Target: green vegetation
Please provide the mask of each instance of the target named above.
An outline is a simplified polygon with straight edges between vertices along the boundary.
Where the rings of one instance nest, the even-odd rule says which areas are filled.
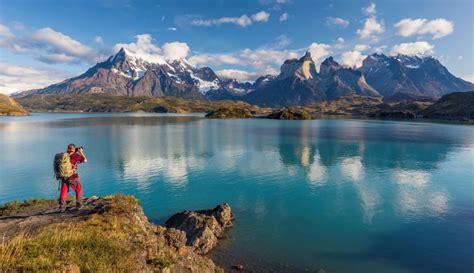
[[[7,242],[3,242],[0,246],[0,271],[5,270],[36,272],[50,272],[54,270],[61,270],[77,268],[84,272],[104,272],[108,271],[129,272],[139,271],[138,255],[146,243],[145,238],[139,236],[143,228],[137,223],[123,215],[127,214],[131,215],[139,207],[137,202],[132,196],[119,196],[109,199],[110,202],[102,214],[95,214],[83,221],[67,221],[48,225],[35,234],[20,233]],[[9,210],[13,208],[24,208],[47,203],[52,200],[35,200],[22,203],[11,203],[2,207]]]
[[[6,203],[0,206],[0,216],[13,213],[18,212],[30,207],[41,205],[49,205],[56,204],[58,200],[42,199],[29,199],[22,202],[16,201]]]
[[[252,118],[254,117],[251,112],[247,109],[243,108],[237,108],[234,107],[230,108],[221,108],[214,111],[209,112],[206,116],[208,118],[224,119],[233,118]]]
[[[193,100],[171,97],[156,98],[154,97],[137,97],[115,96],[107,94],[49,94],[47,95],[33,95],[18,99],[19,103],[32,112],[145,112],[168,113],[189,113],[196,112],[207,113],[222,108],[234,108],[245,109],[251,112],[258,113],[270,112],[270,109],[262,108],[240,101],[225,100],[221,101]]]
[[[309,113],[304,110],[295,108],[286,108],[272,113],[267,116],[266,117],[266,118],[271,119],[294,120],[309,120],[314,118],[309,114]]]
[[[28,113],[25,109],[14,100],[7,96],[2,94],[0,94],[0,116],[18,116],[27,115]]]

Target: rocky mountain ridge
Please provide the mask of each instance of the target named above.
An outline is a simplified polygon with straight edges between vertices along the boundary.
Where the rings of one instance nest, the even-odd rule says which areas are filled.
[[[90,68],[83,74],[45,88],[16,93],[12,97],[22,97],[35,94],[78,93],[105,93],[122,96],[141,96],[164,97],[172,96],[190,99],[207,100],[237,99],[261,106],[280,107],[305,105],[320,101],[328,101],[351,95],[375,97],[387,97],[399,93],[438,97],[453,92],[473,90],[474,85],[452,75],[439,61],[432,57],[404,56],[406,55],[390,56],[375,53],[366,57],[361,67],[357,69],[342,66],[330,56],[320,64],[319,73],[309,51],[300,59],[289,59],[283,63],[277,76],[265,75],[252,82],[241,82],[231,79],[222,79],[209,67],[196,68],[183,59],[165,61],[161,60],[145,60],[140,56],[122,48],[118,53]]]

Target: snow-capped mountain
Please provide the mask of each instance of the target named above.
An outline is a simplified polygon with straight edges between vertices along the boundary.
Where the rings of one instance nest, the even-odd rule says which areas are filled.
[[[278,107],[307,104],[318,101],[336,99],[343,96],[353,95],[376,96],[380,96],[380,94],[366,82],[363,74],[359,71],[349,68],[342,67],[331,57],[327,58],[320,66],[320,73],[316,72],[316,67],[310,53],[308,51],[302,58],[296,59],[286,60],[282,66],[280,74],[274,79],[270,81],[265,85],[246,95],[243,100],[259,105]]]
[[[32,94],[67,93],[107,93],[115,95],[136,96],[153,96],[157,97],[170,96],[174,96],[186,98],[203,99],[205,94],[211,90],[220,88],[222,84],[218,76],[209,67],[196,68],[191,65],[184,59],[169,61],[159,59],[147,60],[129,51],[122,48],[118,53],[110,57],[105,61],[97,64],[79,76],[47,87],[42,89],[33,90],[19,93],[14,96],[19,97]]]
[[[454,76],[436,59],[432,57],[406,56],[407,55],[387,56],[383,54],[372,54],[365,59],[362,66],[359,70],[364,74],[367,82],[381,94],[384,96],[390,96],[397,93],[412,93],[439,97],[448,93],[454,92],[474,90],[474,85],[468,82]]]
[[[172,96],[193,99],[208,99],[212,100],[237,99],[258,105],[276,107],[306,104],[324,100],[332,100],[345,96],[358,95],[376,97],[388,97],[398,93],[437,97],[452,92],[474,90],[474,85],[452,75],[439,61],[432,57],[388,56],[381,54],[372,54],[365,59],[361,68],[355,69],[342,66],[331,57],[322,62],[318,73],[314,62],[309,52],[299,59],[286,60],[281,67],[279,76],[261,76],[252,83],[220,79],[210,67],[196,68],[183,59],[167,60],[143,57],[122,48],[118,53],[110,57],[105,61],[97,64],[78,76],[44,88],[17,93],[12,97],[21,97],[33,94],[68,93],[106,93],[127,96],[152,96],[157,97]]]

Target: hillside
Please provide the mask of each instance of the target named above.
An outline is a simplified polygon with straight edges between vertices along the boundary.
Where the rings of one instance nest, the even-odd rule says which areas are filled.
[[[435,103],[426,109],[423,113],[424,116],[431,119],[437,119],[460,120],[474,120],[474,90],[469,92],[461,92],[453,93],[446,95],[442,97]]]
[[[191,100],[181,98],[171,97],[158,98],[143,96],[137,97],[119,96],[115,96],[107,94],[50,94],[46,95],[33,95],[17,99],[19,103],[32,112],[140,112],[173,113],[186,113],[199,112],[204,113],[223,108],[238,108],[245,109],[254,114],[262,114],[270,112],[270,109],[266,108],[257,107],[241,101],[235,101],[225,100],[221,101]]]
[[[24,108],[13,99],[8,97],[8,96],[1,94],[0,95],[0,116],[18,116],[27,115],[28,113]]]

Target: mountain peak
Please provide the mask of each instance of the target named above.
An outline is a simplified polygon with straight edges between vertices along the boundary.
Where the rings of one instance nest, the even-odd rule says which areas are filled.
[[[323,61],[320,66],[320,73],[322,74],[326,74],[332,71],[334,71],[340,68],[341,67],[339,63],[335,61],[333,57],[331,56],[330,56]]]
[[[302,80],[307,80],[311,79],[315,77],[317,73],[315,67],[314,62],[309,51],[307,51],[304,56],[299,59],[286,60],[281,67],[281,74],[277,77],[281,79],[295,76]]]
[[[309,61],[313,62],[313,59],[312,59],[310,51],[306,51],[305,55],[298,61]]]

